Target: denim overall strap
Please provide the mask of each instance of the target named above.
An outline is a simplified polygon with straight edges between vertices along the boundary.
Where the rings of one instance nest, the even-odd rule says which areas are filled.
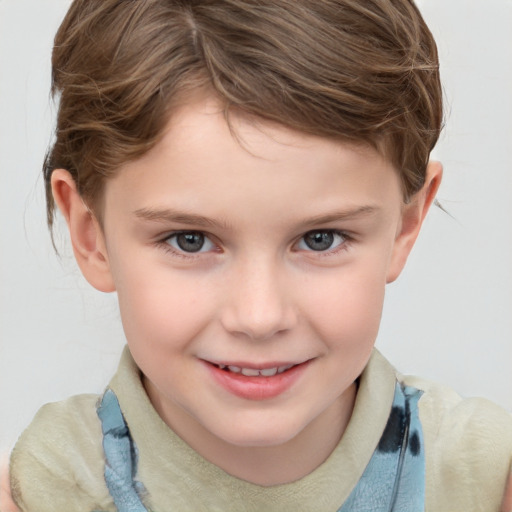
[[[104,476],[108,489],[119,512],[148,512],[142,503],[139,494],[145,491],[142,484],[135,481],[138,459],[137,450],[123,416],[115,393],[111,390],[107,389],[97,407],[97,413],[101,421],[103,436],[103,446],[105,458],[105,469]]]
[[[423,512],[425,507],[425,456],[422,429],[419,417],[418,403],[423,391],[397,383],[391,412],[385,430],[377,447],[361,478],[347,500],[337,512]]]
[[[419,418],[418,401],[423,392],[411,387],[406,387],[397,383],[391,412],[384,432],[374,453],[361,478],[347,500],[337,512],[423,512],[425,500],[425,456],[422,430]],[[108,388],[97,409],[102,425],[105,460],[105,480],[110,493],[119,512],[149,512],[142,503],[139,495],[145,491],[143,485],[135,480],[137,469],[137,451],[123,416],[115,393]]]

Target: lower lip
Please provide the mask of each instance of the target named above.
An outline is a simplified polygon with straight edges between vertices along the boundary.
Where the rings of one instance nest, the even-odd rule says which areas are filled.
[[[254,377],[249,377],[239,373],[223,370],[213,364],[207,363],[206,364],[214,378],[224,389],[237,396],[244,399],[258,401],[272,399],[282,394],[291,388],[304,372],[310,361],[297,365],[284,372],[271,377],[260,376]]]

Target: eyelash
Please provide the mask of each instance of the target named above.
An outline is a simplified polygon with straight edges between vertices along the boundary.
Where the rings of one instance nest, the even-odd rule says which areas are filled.
[[[304,250],[315,255],[321,257],[327,257],[335,255],[349,248],[350,243],[353,239],[349,234],[344,231],[333,229],[316,229],[307,232],[300,238],[298,244],[303,243],[307,245],[305,241],[307,236],[311,234],[315,234],[319,233],[323,234],[327,234],[340,237],[341,241],[335,247],[327,249],[323,251],[321,250],[315,251],[314,249]]]
[[[190,260],[198,258],[202,254],[206,254],[211,251],[206,251],[188,252],[177,249],[170,245],[169,240],[183,234],[198,234],[202,235],[214,245],[217,245],[211,240],[211,236],[201,231],[189,230],[170,232],[163,238],[156,242],[157,246],[166,252],[178,257]],[[342,241],[337,246],[332,249],[328,249],[324,251],[316,251],[312,249],[304,251],[320,257],[329,257],[340,253],[349,249],[353,241],[353,237],[344,231],[333,229],[315,229],[307,232],[302,235],[294,245],[295,246],[305,239],[306,236],[311,233],[328,233],[342,238]]]
[[[170,245],[169,241],[172,239],[184,234],[198,234],[203,235],[205,239],[209,240],[213,245],[216,245],[208,234],[200,231],[190,230],[184,230],[169,233],[163,238],[157,241],[157,246],[164,250],[165,252],[177,257],[189,260],[198,258],[201,254],[205,253],[202,251],[192,252],[188,252],[181,250],[179,250]]]

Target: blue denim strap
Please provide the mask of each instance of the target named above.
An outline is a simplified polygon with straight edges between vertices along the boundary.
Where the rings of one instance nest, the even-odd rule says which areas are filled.
[[[391,412],[385,429],[377,448],[357,485],[338,512],[423,512],[425,507],[425,456],[422,429],[419,417],[418,403],[423,391],[397,383]]]
[[[112,390],[108,388],[96,410],[101,421],[103,436],[103,446],[105,458],[105,468],[104,477],[109,491],[119,512],[147,512],[140,498],[139,494],[144,491],[142,484],[135,481],[138,459],[136,447],[130,435],[129,430],[123,417],[117,397]]]
[[[397,383],[391,412],[385,430],[377,447],[361,478],[347,500],[337,512],[423,512],[425,501],[425,457],[422,431],[417,404],[423,392],[411,387],[406,387]],[[144,490],[143,484],[135,481],[137,466],[137,451],[123,416],[116,396],[112,390],[108,389],[102,399],[97,411],[102,424],[104,453],[106,461],[105,468],[105,480],[110,493],[119,512],[149,512],[142,503],[140,495]]]

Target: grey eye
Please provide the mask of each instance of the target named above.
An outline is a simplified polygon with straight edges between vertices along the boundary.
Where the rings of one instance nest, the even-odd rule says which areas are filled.
[[[174,234],[167,239],[167,243],[176,249],[184,252],[191,253],[202,252],[210,250],[213,248],[213,244],[203,233],[190,231],[192,232],[183,232]]]
[[[311,231],[305,234],[299,243],[298,248],[304,250],[310,250],[319,252],[335,248],[345,241],[344,237],[339,232],[328,230],[314,230],[316,231]]]

